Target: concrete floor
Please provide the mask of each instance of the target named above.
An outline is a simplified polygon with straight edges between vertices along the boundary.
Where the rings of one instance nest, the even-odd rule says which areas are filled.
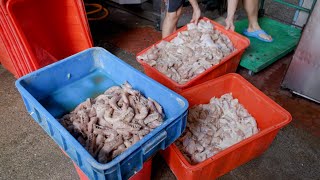
[[[320,175],[320,105],[299,97],[293,96],[287,91],[280,89],[280,84],[287,66],[291,59],[292,53],[255,76],[248,76],[247,71],[243,69],[239,68],[238,72],[266,94],[290,112],[293,117],[293,122],[281,130],[268,150],[261,156],[243,165],[220,178],[223,179],[319,179]],[[65,156],[54,142],[27,113],[21,98],[14,85],[15,78],[0,65],[0,179],[78,179],[77,173],[74,169],[71,161]],[[90,24],[94,40],[96,46],[102,46],[130,64],[137,69],[142,70],[141,66],[135,61],[135,54],[160,39],[160,33],[153,28],[152,23],[137,18],[122,11],[111,9],[111,14],[107,20]],[[152,179],[175,179],[175,177],[161,157],[157,155],[154,157],[153,166]]]

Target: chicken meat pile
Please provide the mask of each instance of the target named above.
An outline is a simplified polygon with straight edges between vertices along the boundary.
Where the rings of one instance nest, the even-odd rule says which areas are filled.
[[[184,84],[205,71],[209,68],[220,63],[221,59],[227,56],[235,50],[234,46],[228,37],[214,28],[213,24],[208,21],[201,20],[198,24],[191,23],[187,25],[187,30],[178,33],[177,37],[169,42],[165,41],[161,41],[158,45],[151,47],[144,55],[136,57],[141,60],[142,60],[179,84]]]
[[[70,113],[63,116],[59,121],[83,146],[87,149],[89,153],[101,163],[105,163],[110,161],[131,146],[137,142],[155,128],[162,124],[164,115],[162,108],[157,102],[150,98],[145,98],[139,91],[132,89],[131,85],[127,83],[120,86],[113,86],[94,99],[88,99],[79,105]]]
[[[192,164],[196,164],[201,162],[223,150],[257,133],[258,131],[256,120],[252,117],[244,107],[239,103],[238,99],[234,99],[231,93],[222,95],[221,98],[211,98],[209,104],[202,104],[195,106],[189,110],[187,127],[183,134],[175,143],[188,161]]]

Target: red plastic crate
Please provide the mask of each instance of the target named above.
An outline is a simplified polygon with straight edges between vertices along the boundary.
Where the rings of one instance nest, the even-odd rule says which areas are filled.
[[[288,112],[265,95],[238,74],[231,73],[188,89],[181,94],[189,101],[190,107],[199,104],[209,103],[212,96],[219,97],[224,94],[231,92],[256,120],[259,129],[258,133],[226,149],[206,160],[196,165],[192,165],[188,162],[175,144],[173,144],[163,151],[161,153],[170,168],[178,179],[191,180],[199,179],[204,180],[214,179],[225,174],[239,166],[259,156],[268,149],[279,130],[290,122],[292,118]]]
[[[8,27],[8,26],[7,22],[5,18],[5,14],[0,5],[0,41],[1,45],[0,50],[0,61],[4,67],[12,73],[16,78],[20,77],[27,72],[26,67],[24,61],[20,61],[20,64],[18,59],[22,59],[22,57],[17,48],[17,46],[13,36]]]
[[[143,67],[146,74],[150,77],[164,85],[169,88],[178,93],[182,93],[183,90],[204,82],[215,78],[223,75],[229,73],[235,72],[239,64],[242,55],[245,50],[250,44],[249,39],[235,32],[226,30],[225,31],[225,27],[207,18],[203,17],[202,19],[207,21],[208,19],[214,26],[214,27],[222,33],[228,36],[234,45],[237,50],[226,57],[224,57],[218,65],[213,66],[184,84],[179,84],[160,72],[155,68],[149,65],[142,60],[137,58],[137,60]],[[179,32],[187,30],[187,26],[184,26],[171,35],[162,40],[170,41],[176,37]],[[153,45],[152,45],[141,52],[137,54],[137,57],[147,52]],[[160,41],[154,44],[155,45],[161,42]]]
[[[82,0],[48,0],[44,1],[40,0],[0,0],[0,6],[2,13],[0,18],[2,27],[7,33],[6,37],[10,38],[9,45],[14,48],[15,52],[10,59],[6,59],[8,65],[15,61],[22,74],[18,74],[19,77],[33,71],[81,51],[88,48],[92,47],[92,40],[83,2]],[[8,51],[14,50],[11,48],[7,48]]]
[[[130,178],[128,179],[131,180],[150,180],[151,176],[152,166],[152,159],[150,159],[144,163],[143,166],[142,170],[141,170],[136,174]],[[81,169],[74,163],[73,163],[77,172],[79,176],[80,180],[89,180],[89,179]]]
[[[11,61],[6,61],[11,58],[10,57],[9,55],[6,47],[5,44],[6,39],[3,40],[4,37],[2,35],[0,38],[0,64],[2,64],[4,68],[6,68],[8,70],[17,77],[18,75],[18,73],[21,74],[21,72],[18,72],[18,71],[15,67],[14,63]],[[0,25],[0,34],[3,34],[3,30]]]

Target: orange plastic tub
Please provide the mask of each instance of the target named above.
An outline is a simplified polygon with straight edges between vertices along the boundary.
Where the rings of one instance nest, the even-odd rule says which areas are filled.
[[[141,170],[135,174],[135,175],[128,179],[131,180],[150,180],[151,176],[152,166],[152,159],[150,159],[144,163],[143,166],[142,170]],[[89,179],[81,169],[74,163],[73,163],[77,172],[79,176],[80,180],[89,180]]]
[[[245,37],[235,32],[231,31],[225,30],[225,27],[207,18],[203,17],[202,19],[206,20],[210,20],[216,29],[220,31],[224,34],[228,36],[234,45],[236,49],[233,53],[222,59],[219,64],[211,67],[201,74],[195,77],[186,83],[184,84],[179,84],[160,72],[155,68],[149,65],[142,60],[137,58],[137,60],[143,67],[146,74],[150,77],[157,81],[176,92],[180,94],[183,90],[204,82],[215,78],[223,75],[229,73],[235,72],[239,64],[242,55],[246,48],[250,45],[250,41]],[[176,37],[179,32],[187,30],[187,26],[184,26],[171,35],[162,40],[170,41]],[[141,52],[137,54],[137,57],[145,53],[153,46],[161,42],[160,41],[155,44],[147,48]]]
[[[204,180],[214,179],[225,174],[239,166],[261,155],[265,151],[267,150],[280,129],[286,125],[291,121],[292,117],[287,111],[277,104],[248,82],[238,74],[231,73],[188,89],[181,94],[189,101],[190,107],[198,104],[209,103],[210,98],[214,96],[219,97],[226,93],[232,92],[234,98],[238,98],[239,102],[243,105],[256,120],[259,129],[258,133],[226,149],[206,160],[196,165],[191,165],[184,157],[175,144],[173,144],[163,151],[161,153],[170,168],[178,179],[189,180],[199,179]]]

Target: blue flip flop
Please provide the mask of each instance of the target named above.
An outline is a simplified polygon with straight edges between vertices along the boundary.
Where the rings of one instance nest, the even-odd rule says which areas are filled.
[[[263,34],[268,35],[264,30],[257,30],[252,32],[248,32],[246,28],[243,32],[243,34],[249,37],[253,37],[265,42],[272,42],[273,40],[274,39],[268,40],[267,40],[259,36],[259,35]]]

